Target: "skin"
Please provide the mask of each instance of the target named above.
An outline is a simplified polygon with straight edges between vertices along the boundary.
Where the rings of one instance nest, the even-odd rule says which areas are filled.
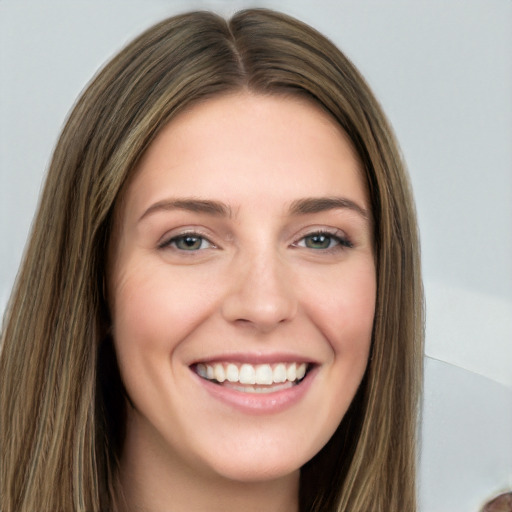
[[[111,250],[110,290],[114,340],[123,382],[133,405],[128,406],[127,435],[121,462],[121,481],[129,510],[178,511],[203,510],[298,511],[298,487],[300,467],[315,455],[334,433],[354,396],[367,365],[374,314],[376,283],[371,215],[359,159],[344,132],[326,113],[303,99],[242,93],[207,100],[178,116],[157,136],[141,161],[117,211],[117,231]],[[307,390],[290,407],[261,413],[241,410],[212,396],[192,368],[193,363],[210,360],[262,357],[300,359],[314,363]],[[190,199],[222,202],[226,211],[190,211],[190,204],[169,202]],[[313,198],[316,212],[292,208],[303,198]],[[345,202],[319,207],[315,199],[341,197]],[[184,242],[183,233],[192,236],[192,250]],[[328,232],[322,239],[314,237],[317,232]]]

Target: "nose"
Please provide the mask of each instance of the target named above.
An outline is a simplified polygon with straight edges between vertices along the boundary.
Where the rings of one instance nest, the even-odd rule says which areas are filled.
[[[260,332],[269,332],[278,326],[293,319],[297,312],[298,304],[290,272],[285,262],[279,260],[278,255],[270,254],[268,250],[265,254],[257,254],[250,258],[239,256],[238,261],[234,263],[228,278],[227,289],[222,305],[222,314],[227,322],[250,326]]]

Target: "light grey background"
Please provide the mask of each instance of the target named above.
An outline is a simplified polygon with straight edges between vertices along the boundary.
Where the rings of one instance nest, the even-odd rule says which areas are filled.
[[[512,9],[511,0],[470,0],[404,1],[378,0],[200,1],[129,0],[49,1],[0,0],[0,312],[5,306],[17,270],[49,158],[64,119],[76,97],[101,64],[146,27],[167,16],[195,8],[212,9],[226,16],[245,6],[265,6],[281,10],[310,23],[333,40],[363,72],[391,120],[401,144],[414,186],[422,238],[423,265],[427,302],[427,331],[425,397],[420,466],[420,499],[423,512],[476,512],[484,500],[499,491],[512,488]]]

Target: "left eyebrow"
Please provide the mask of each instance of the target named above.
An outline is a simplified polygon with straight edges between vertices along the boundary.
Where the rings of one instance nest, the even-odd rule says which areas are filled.
[[[353,211],[362,216],[365,220],[369,220],[369,215],[368,210],[349,199],[341,197],[320,197],[316,198],[305,198],[296,200],[291,203],[290,212],[293,215],[302,215],[318,213],[335,209],[348,209]]]
[[[156,212],[161,211],[181,210],[223,217],[230,217],[232,214],[231,208],[227,205],[219,201],[208,200],[192,198],[184,198],[182,199],[172,199],[160,201],[150,206],[142,215],[139,219],[139,222],[146,217]]]

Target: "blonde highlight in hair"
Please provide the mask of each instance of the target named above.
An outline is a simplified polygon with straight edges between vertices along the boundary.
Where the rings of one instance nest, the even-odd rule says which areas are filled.
[[[54,152],[29,242],[5,317],[0,358],[0,508],[1,512],[66,511],[86,512],[116,510],[118,458],[123,442],[124,396],[110,335],[108,303],[105,289],[106,255],[113,228],[113,212],[122,191],[142,155],[158,132],[180,111],[214,96],[246,89],[258,94],[284,94],[305,96],[331,114],[349,136],[362,161],[373,211],[378,287],[371,355],[365,376],[352,405],[329,443],[301,471],[300,512],[415,511],[415,449],[422,364],[423,310],[418,237],[410,187],[394,137],[382,111],[360,74],[339,50],[311,27],[284,15],[260,8],[239,12],[228,22],[211,13],[199,12],[173,17],[152,27],[124,49],[93,80],[71,112]]]

